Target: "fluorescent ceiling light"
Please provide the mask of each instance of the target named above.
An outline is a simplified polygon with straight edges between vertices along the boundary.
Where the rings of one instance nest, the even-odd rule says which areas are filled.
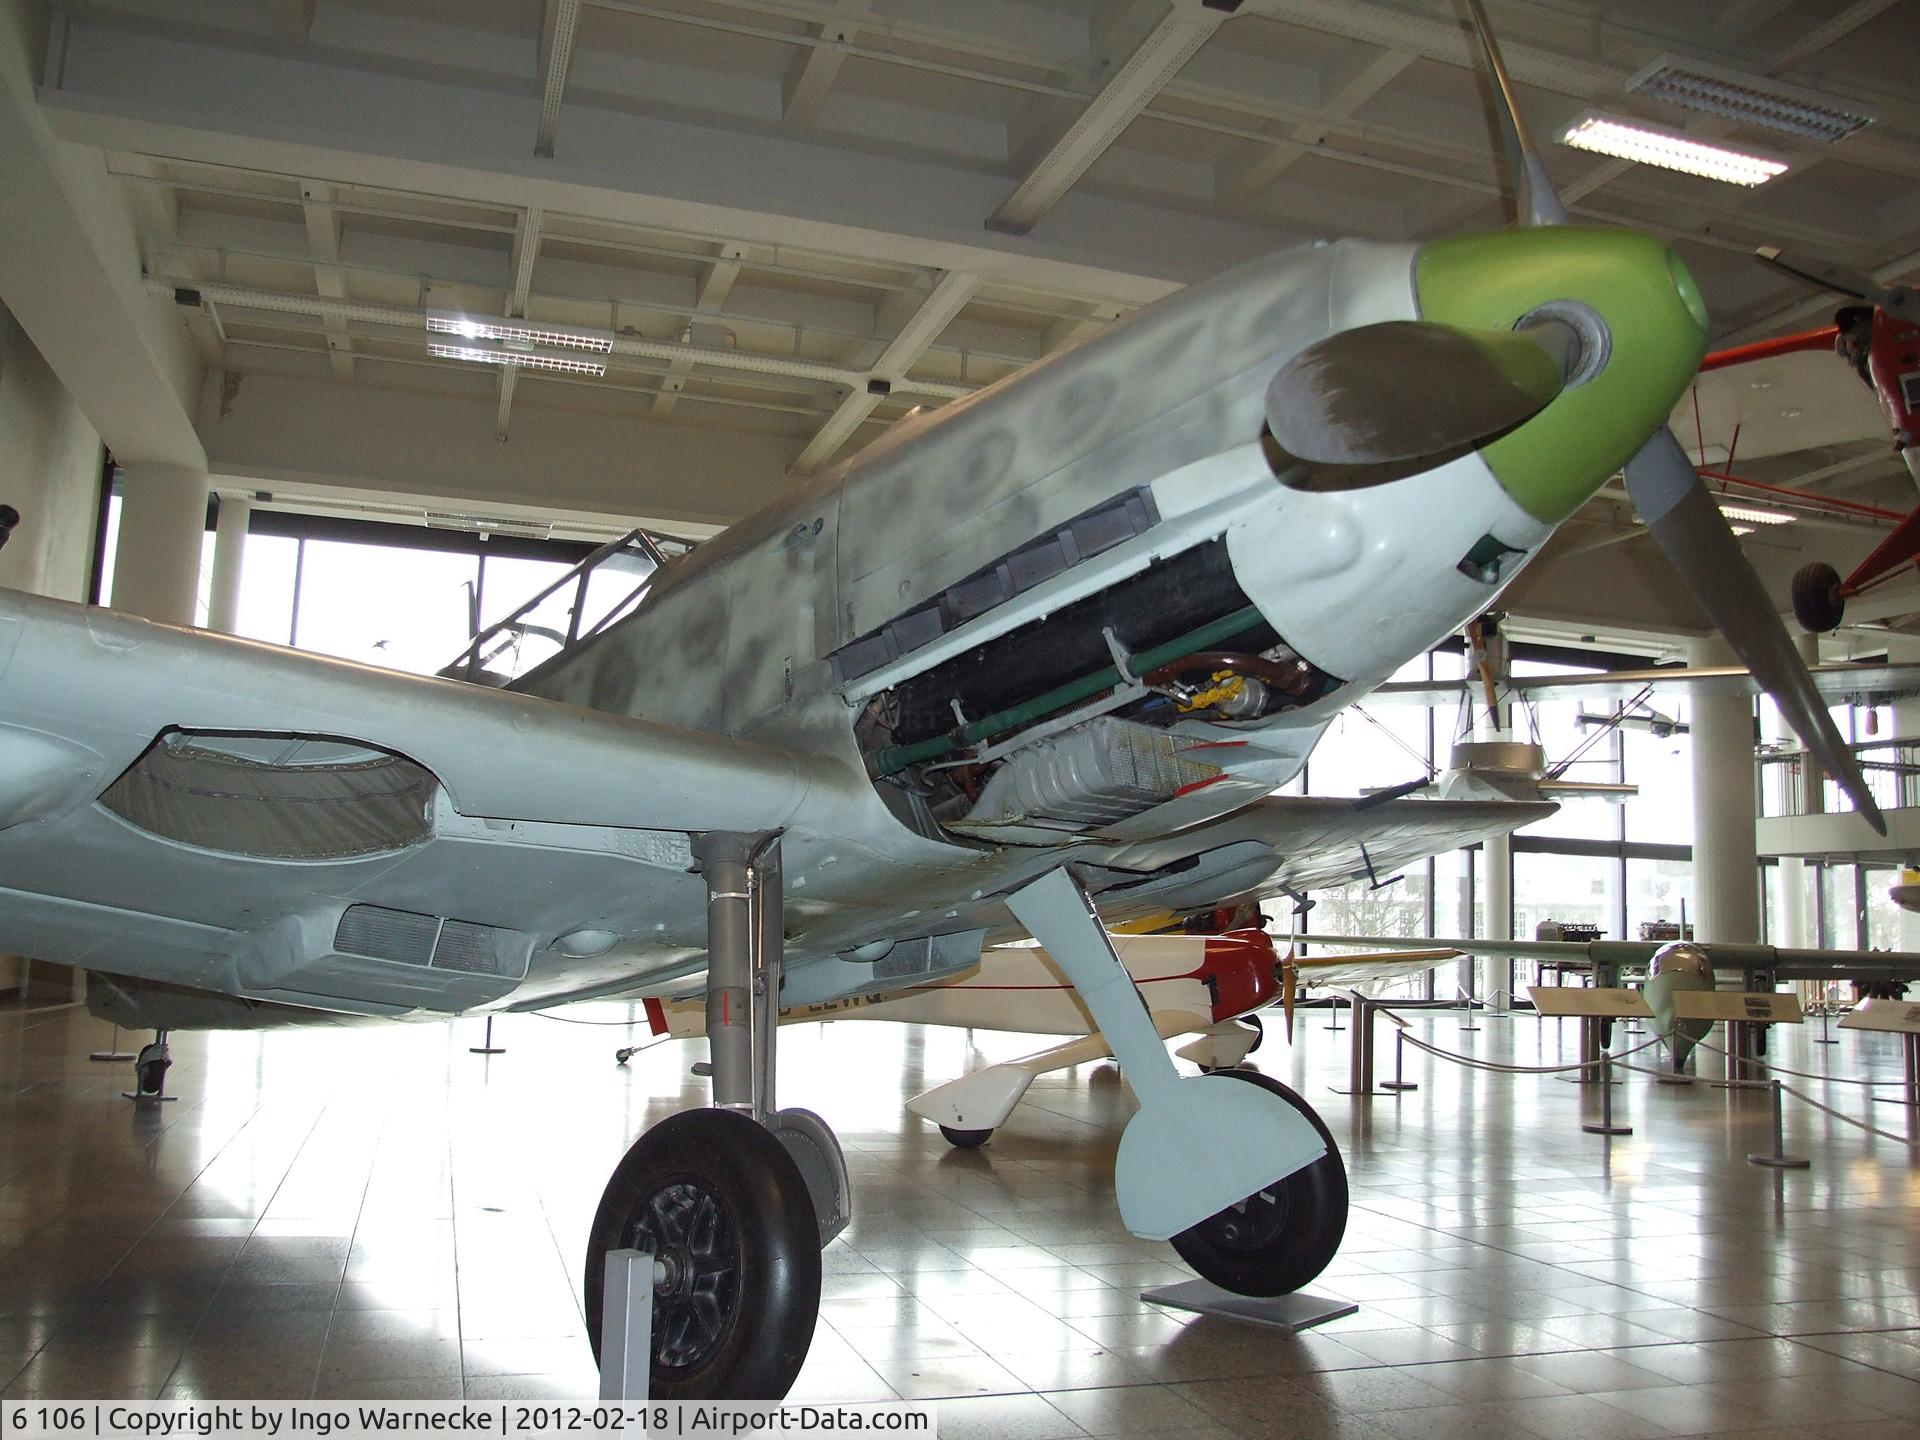
[[[428,342],[428,353],[441,358],[594,376],[605,376],[606,362],[577,352],[571,353],[547,350],[521,349],[487,345],[482,341],[460,343]]]
[[[612,341],[612,332],[539,324],[523,320],[486,318],[448,311],[428,311],[426,328],[432,333],[452,335],[468,340],[485,339],[516,347],[541,347],[609,353]]]
[[[1624,88],[1690,109],[1761,125],[1803,138],[1834,143],[1873,122],[1877,117],[1870,108],[1764,77],[1664,54],[1627,80]]]
[[[1784,172],[1789,166],[1780,159],[1699,141],[1663,127],[1590,112],[1576,121],[1560,136],[1561,142],[1572,147],[1633,162],[1657,166],[1713,180],[1750,187],[1758,185]]]
[[[1791,523],[1795,517],[1789,513],[1737,503],[1723,503],[1719,505],[1720,512],[1730,520],[1744,522],[1752,525],[1773,526]]]

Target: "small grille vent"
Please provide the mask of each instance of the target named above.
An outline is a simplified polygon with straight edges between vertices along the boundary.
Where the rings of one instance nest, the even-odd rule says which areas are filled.
[[[336,931],[335,948],[342,953],[425,967],[431,962],[440,922],[438,917],[361,904],[350,906],[343,914]]]
[[[516,974],[514,947],[506,943],[511,934],[491,926],[357,903],[344,912],[335,932],[334,947],[340,953],[385,961],[470,974],[509,977]]]
[[[506,973],[499,931],[491,927],[450,919],[443,923],[439,941],[433,952],[432,968],[475,974],[498,975]]]

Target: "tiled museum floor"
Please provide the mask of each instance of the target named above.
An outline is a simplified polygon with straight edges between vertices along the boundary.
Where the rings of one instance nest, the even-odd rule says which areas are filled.
[[[985,1150],[956,1152],[898,1102],[976,1063],[1039,1047],[1025,1038],[855,1023],[783,1031],[782,1102],[816,1108],[842,1134],[856,1185],[854,1225],[827,1253],[824,1310],[797,1398],[939,1398],[947,1440],[1125,1434],[1612,1440],[1708,1434],[1920,1440],[1920,1153],[1789,1102],[1789,1147],[1813,1158],[1806,1172],[1762,1171],[1743,1158],[1766,1144],[1766,1098],[1630,1082],[1621,1104],[1636,1133],[1610,1144],[1578,1129],[1591,1092],[1555,1079],[1415,1064],[1418,1092],[1354,1103],[1339,1095],[1348,1038],[1313,1013],[1291,1051],[1275,1037],[1257,1059],[1320,1105],[1347,1158],[1356,1202],[1344,1250],[1317,1289],[1358,1301],[1360,1312],[1302,1337],[1161,1311],[1136,1300],[1139,1287],[1185,1275],[1167,1247],[1134,1240],[1118,1227],[1109,1186],[1112,1149],[1131,1102],[1111,1065],[1046,1078]],[[72,1008],[0,1015],[0,1387],[13,1396],[542,1397],[593,1393],[577,1293],[583,1234],[605,1176],[632,1134],[705,1090],[686,1073],[694,1048],[671,1043],[614,1065],[622,1030],[513,1016],[495,1029],[504,1056],[472,1056],[479,1023],[177,1038],[171,1104],[142,1111],[120,1100],[128,1068],[87,1062],[110,1032]],[[1485,1019],[1473,1034],[1450,1014],[1414,1020],[1438,1045],[1533,1064],[1571,1056],[1574,1032],[1533,1018]],[[1787,1063],[1849,1075],[1897,1073],[1893,1044],[1857,1034],[1822,1051],[1796,1033],[1779,1052]],[[1882,1103],[1874,1119],[1905,1134],[1905,1110]],[[1832,1086],[1832,1103],[1858,1114],[1860,1092]]]

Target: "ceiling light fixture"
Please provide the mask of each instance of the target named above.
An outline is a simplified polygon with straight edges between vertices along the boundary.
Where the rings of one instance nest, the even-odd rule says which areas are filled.
[[[1722,503],[1719,507],[1722,514],[1730,520],[1743,522],[1753,525],[1773,526],[1791,523],[1796,518],[1789,513],[1737,503]]]
[[[612,346],[612,333],[607,331],[538,324],[523,320],[483,318],[457,312],[429,310],[426,321],[428,332],[455,336],[467,340],[484,339],[514,346],[542,347],[608,353]]]
[[[1802,138],[1832,143],[1858,131],[1878,118],[1870,108],[1764,77],[1665,54],[1626,80],[1625,89],[1694,110],[1757,124]]]
[[[440,358],[595,376],[605,376],[606,362],[580,353],[491,345],[479,340],[456,342],[431,341],[427,347],[429,354]]]
[[[1783,159],[1702,142],[1673,130],[1639,121],[1590,112],[1574,122],[1560,136],[1561,143],[1579,149],[1746,187],[1758,186],[1789,169]]]

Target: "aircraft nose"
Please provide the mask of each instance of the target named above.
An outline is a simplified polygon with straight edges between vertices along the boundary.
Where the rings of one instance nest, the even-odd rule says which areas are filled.
[[[1415,264],[1416,301],[1421,320],[1480,330],[1507,331],[1548,319],[1570,324],[1582,334],[1582,353],[1564,389],[1539,413],[1482,447],[1481,454],[1504,488],[1529,513],[1550,524],[1564,518],[1589,499],[1660,428],[1689,384],[1706,349],[1709,320],[1698,287],[1680,258],[1658,238],[1629,230],[1556,226],[1453,237],[1424,245]]]

